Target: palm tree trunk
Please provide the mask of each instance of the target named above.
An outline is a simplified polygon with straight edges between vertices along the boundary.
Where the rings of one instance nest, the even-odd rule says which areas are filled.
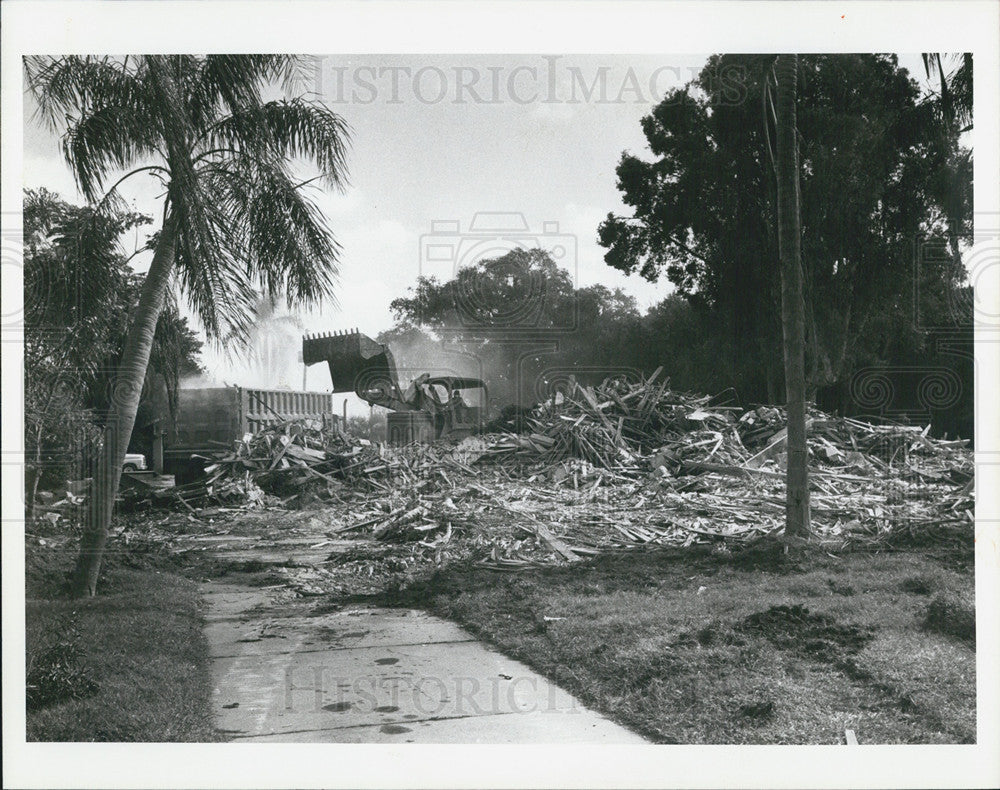
[[[149,271],[143,284],[134,319],[127,336],[121,364],[115,381],[110,412],[105,429],[103,444],[99,453],[80,550],[71,584],[71,593],[76,597],[94,596],[121,476],[122,464],[129,445],[148,364],[157,323],[164,303],[174,261],[177,231],[173,217],[167,214]]]
[[[805,417],[805,325],[801,255],[801,240],[799,168],[796,134],[797,55],[782,55],[777,58],[775,69],[777,85],[776,161],[777,171],[777,194],[782,293],[782,315],[787,412],[786,535],[800,537],[808,536],[810,528],[810,514]]]

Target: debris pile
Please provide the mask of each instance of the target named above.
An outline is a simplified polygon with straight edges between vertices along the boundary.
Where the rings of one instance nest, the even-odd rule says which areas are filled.
[[[331,504],[329,536],[358,536],[372,539],[354,552],[332,554],[329,563],[370,568],[375,560],[394,566],[462,559],[504,569],[575,560],[591,554],[640,545],[739,541],[780,533],[784,523],[785,418],[782,408],[718,404],[719,399],[673,391],[656,374],[643,382],[610,381],[594,388],[577,384],[524,415],[524,433],[498,433],[400,448],[388,448],[306,420],[275,423],[212,459],[205,482],[155,495],[178,497],[193,514],[198,503],[244,507],[285,504],[309,491],[312,503]],[[927,427],[866,423],[811,410],[808,419],[813,530],[826,541],[884,541],[903,534],[928,540],[971,540],[973,513],[973,458],[965,440],[933,440]]]
[[[373,465],[377,466],[384,449],[369,441],[348,436],[338,427],[309,418],[277,421],[254,433],[245,434],[230,450],[199,458],[206,462],[205,479],[150,494],[154,498],[176,498],[186,505],[207,503],[253,507],[277,500],[287,502],[305,493],[328,498],[343,487],[345,479],[361,474]]]
[[[539,462],[546,463],[573,457],[580,458],[603,468],[626,470],[638,463],[644,452],[659,444],[668,436],[679,436],[701,426],[701,420],[715,417],[698,409],[710,401],[709,397],[698,398],[670,390],[668,379],[655,384],[660,368],[648,380],[636,383],[612,379],[597,388],[572,383],[567,392],[559,392],[524,418],[529,430],[527,435],[511,435],[493,445],[490,453],[524,459],[536,457]]]
[[[73,523],[77,524],[81,522],[84,505],[92,482],[89,478],[82,481],[67,481],[66,486],[60,491],[39,490],[36,495],[36,500],[30,510],[34,520],[44,520],[54,527],[58,524]]]

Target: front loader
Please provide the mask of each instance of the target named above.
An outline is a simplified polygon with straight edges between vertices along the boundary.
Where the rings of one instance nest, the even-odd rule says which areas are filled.
[[[327,361],[334,393],[353,392],[367,403],[384,407],[396,413],[389,420],[389,441],[394,444],[453,436],[471,435],[487,421],[488,392],[485,383],[479,379],[455,376],[435,376],[425,373],[413,380],[405,389],[400,387],[395,361],[388,347],[355,330],[322,335],[310,335],[303,338],[303,362],[308,365]]]

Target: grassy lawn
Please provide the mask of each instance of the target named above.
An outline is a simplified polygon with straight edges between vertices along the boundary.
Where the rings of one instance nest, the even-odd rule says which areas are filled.
[[[819,551],[793,565],[771,552],[737,554],[695,548],[614,554],[572,566],[510,573],[472,569],[445,570],[394,595],[396,604],[420,606],[459,622],[512,657],[531,665],[610,717],[662,743],[799,744],[843,744],[845,728],[854,729],[861,744],[975,742],[974,589],[972,571],[917,552],[845,554],[836,558]]]
[[[206,640],[203,635],[197,586],[188,579],[152,568],[130,567],[111,556],[97,598],[78,602],[61,597],[58,587],[72,559],[67,552],[50,551],[42,553],[37,547],[28,550],[26,632],[30,687],[27,720],[27,741],[203,742],[220,740],[214,729],[209,704],[211,693]]]

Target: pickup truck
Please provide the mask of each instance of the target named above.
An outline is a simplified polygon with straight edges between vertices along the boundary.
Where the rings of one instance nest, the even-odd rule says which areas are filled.
[[[137,453],[126,453],[123,462],[122,468],[124,472],[131,472],[147,470],[147,463],[145,455]]]

